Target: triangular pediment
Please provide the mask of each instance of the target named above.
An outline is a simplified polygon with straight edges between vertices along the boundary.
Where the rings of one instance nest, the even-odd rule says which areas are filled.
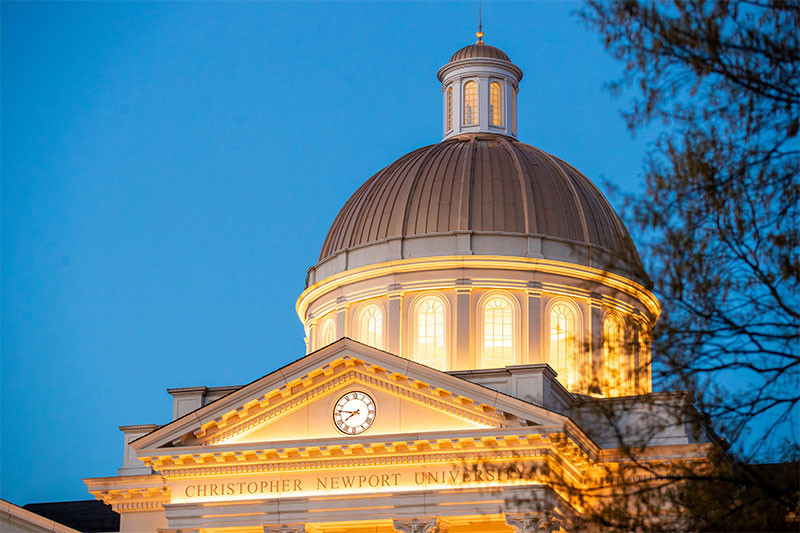
[[[132,445],[138,451],[180,447],[222,448],[252,443],[318,439],[347,438],[357,439],[377,435],[406,435],[442,431],[466,431],[542,425],[556,426],[565,422],[565,417],[464,380],[348,339],[342,339],[270,374],[135,441]],[[375,402],[377,411],[373,425],[362,434],[350,437],[337,430],[333,418],[333,406],[343,394],[356,390],[367,393]]]

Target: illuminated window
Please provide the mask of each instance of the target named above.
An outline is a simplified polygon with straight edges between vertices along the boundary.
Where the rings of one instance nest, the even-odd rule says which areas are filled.
[[[576,322],[574,312],[566,304],[557,304],[550,310],[550,340],[548,362],[558,375],[557,378],[566,388],[571,389],[575,387],[575,363],[574,359],[575,351]]]
[[[321,330],[321,342],[320,347],[326,346],[333,343],[335,340],[335,326],[334,321],[330,318],[329,318],[323,322]]]
[[[383,349],[383,343],[382,312],[379,306],[372,304],[362,309],[359,314],[358,325],[359,342],[378,348]]]
[[[463,92],[464,94],[464,125],[474,125],[478,124],[478,88],[477,83],[473,81],[469,81],[464,86]]]
[[[490,297],[483,308],[482,368],[498,368],[507,366],[515,363],[513,340],[512,313],[512,304],[505,298],[500,296]]]
[[[500,82],[492,82],[490,85],[490,123],[495,126],[503,126],[502,92],[502,88]]]
[[[452,105],[453,89],[451,85],[447,90],[447,97],[446,95],[447,103],[447,131],[451,130],[453,127],[453,110]]]
[[[445,337],[445,307],[439,299],[434,297],[426,297],[415,306],[414,327],[414,360],[427,366],[441,370],[445,369],[446,352]]]
[[[512,89],[511,110],[512,132],[516,135],[517,127],[517,91]]]
[[[605,372],[606,394],[617,395],[621,394],[622,377],[622,327],[618,318],[614,316],[608,316],[604,322],[604,334],[603,357]]]

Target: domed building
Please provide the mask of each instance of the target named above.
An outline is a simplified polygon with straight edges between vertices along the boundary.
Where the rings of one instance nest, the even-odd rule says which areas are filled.
[[[307,355],[242,387],[193,387],[168,390],[175,400],[169,424],[125,426],[124,462],[115,477],[85,479],[89,491],[121,513],[121,531],[286,532],[497,532],[572,531],[604,493],[604,474],[633,461],[620,450],[619,429],[604,419],[604,412],[624,413],[623,431],[635,435],[646,419],[687,404],[684,395],[652,393],[648,338],[661,310],[628,231],[605,197],[589,179],[563,160],[517,140],[517,96],[524,73],[504,52],[483,42],[481,32],[477,43],[458,50],[438,72],[443,98],[443,140],[406,154],[365,181],[338,212],[296,306],[306,333]],[[678,420],[650,432],[637,460],[668,467],[671,461],[701,460],[711,443],[708,431]]]
[[[649,283],[627,229],[597,187],[570,164],[516,139],[517,94],[523,73],[503,51],[480,42],[458,50],[438,73],[443,95],[443,141],[408,153],[375,174],[358,189],[339,212],[323,244],[318,263],[308,270],[307,288],[298,301],[298,312],[307,330],[309,353],[345,336],[442,371],[474,371],[537,363],[549,363],[568,391],[612,396],[651,392],[646,336],[659,314],[659,304],[647,287]]]

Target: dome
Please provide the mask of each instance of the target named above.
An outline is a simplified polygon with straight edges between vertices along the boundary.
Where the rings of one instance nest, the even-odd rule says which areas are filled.
[[[481,43],[469,45],[461,49],[454,53],[450,60],[452,62],[464,59],[479,58],[487,58],[498,59],[507,61],[511,61],[508,55],[498,48]]]
[[[640,260],[628,231],[607,200],[595,185],[571,165],[539,149],[502,135],[482,134],[464,134],[409,152],[368,179],[348,200],[335,219],[323,244],[319,258],[321,262],[342,252],[393,239],[470,232],[485,237],[532,236],[550,242],[590,251],[605,252],[626,265],[622,270],[641,279],[646,279]],[[544,258],[548,256],[547,249],[543,247]],[[595,265],[602,267],[596,258]]]

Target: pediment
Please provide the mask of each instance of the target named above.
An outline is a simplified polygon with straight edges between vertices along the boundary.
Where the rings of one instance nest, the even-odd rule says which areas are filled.
[[[353,390],[366,392],[375,399],[377,410],[375,422],[365,433],[350,438],[355,439],[377,435],[402,435],[441,431],[481,430],[540,425],[551,426],[565,423],[565,417],[464,380],[348,339],[342,339],[266,376],[135,441],[132,446],[138,451],[180,447],[221,447],[264,442],[341,438],[346,437],[334,427],[332,413],[333,405],[341,395]]]

